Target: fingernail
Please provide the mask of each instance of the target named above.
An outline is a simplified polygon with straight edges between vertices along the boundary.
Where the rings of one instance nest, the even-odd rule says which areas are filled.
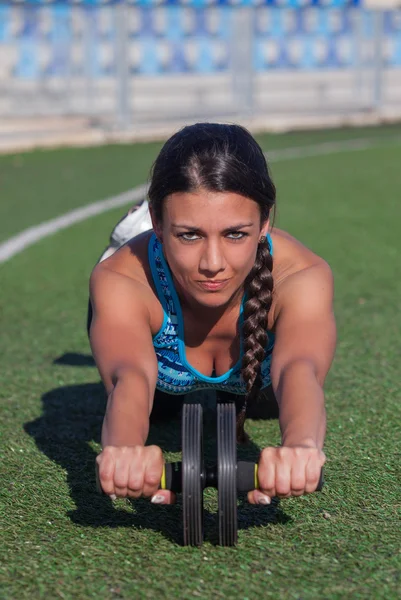
[[[258,498],[258,504],[267,505],[271,503],[271,498],[266,495],[260,495]]]
[[[165,502],[165,499],[163,495],[156,495],[151,498],[151,502],[155,504],[161,504]]]
[[[110,499],[115,500],[117,499],[117,496],[114,494],[110,494]]]

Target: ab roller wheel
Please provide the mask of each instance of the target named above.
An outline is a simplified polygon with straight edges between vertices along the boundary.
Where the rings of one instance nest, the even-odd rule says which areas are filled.
[[[223,546],[234,546],[237,542],[237,492],[247,492],[259,488],[258,465],[252,462],[237,461],[236,442],[236,411],[234,403],[218,403],[217,408],[217,466],[205,468],[203,456],[202,407],[198,404],[184,404],[182,420],[182,463],[167,463],[164,468],[161,488],[178,492],[182,491],[183,513],[184,545],[201,545],[203,541],[203,490],[207,487],[215,487],[218,491],[218,508],[219,544]],[[321,491],[323,484],[323,470],[316,490]]]
[[[183,531],[184,545],[199,546],[203,543],[203,490],[207,487],[215,487],[218,491],[218,508],[219,544],[223,546],[234,546],[237,542],[237,492],[247,492],[258,488],[258,464],[250,462],[236,460],[236,411],[234,403],[217,403],[217,466],[206,468],[204,464],[203,451],[203,412],[201,404],[184,404],[182,415],[182,462],[168,463],[164,465],[162,478],[159,488],[182,494],[183,516]],[[323,486],[323,470],[316,490],[320,491]],[[98,480],[97,482],[99,491],[101,490]]]
[[[217,458],[218,464],[217,468],[218,510],[219,532],[219,543],[223,546],[231,546],[236,544],[237,540],[237,471],[236,448],[236,412],[234,404],[217,404]]]
[[[203,461],[203,413],[201,404],[184,404],[182,416],[182,492],[183,514],[184,545],[198,546],[202,544],[203,540],[203,491],[204,487],[203,483],[205,479]]]

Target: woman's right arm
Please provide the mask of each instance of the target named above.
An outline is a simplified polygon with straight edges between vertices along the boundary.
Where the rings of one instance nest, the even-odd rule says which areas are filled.
[[[90,292],[93,311],[93,316],[90,332],[90,341],[93,355],[106,389],[108,400],[102,435],[102,445],[123,445],[144,444],[148,434],[149,420],[157,378],[157,360],[154,350],[150,325],[150,316],[146,299],[148,292],[143,285],[132,279],[98,265],[93,271],[90,281]]]
[[[100,480],[104,492],[111,495],[137,497],[141,495],[149,496],[157,492],[163,466],[162,451],[156,446],[145,447],[157,378],[157,360],[154,350],[150,325],[149,292],[143,285],[130,278],[98,265],[93,271],[90,281],[90,292],[93,311],[93,317],[90,329],[90,342],[94,358],[105,386],[108,397],[101,438],[103,451],[97,458]]]

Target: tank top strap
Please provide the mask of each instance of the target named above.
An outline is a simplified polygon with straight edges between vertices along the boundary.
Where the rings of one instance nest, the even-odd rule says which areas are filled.
[[[267,233],[266,238],[268,242],[269,246],[270,253],[273,257],[273,244],[272,239],[270,233]]]
[[[166,270],[165,265],[165,261],[163,256],[162,245],[155,234],[153,233],[149,241],[148,248],[148,256],[149,264],[152,274],[153,279],[159,299],[162,303],[164,308],[169,315],[176,315],[176,309],[171,291],[171,283],[169,275]]]

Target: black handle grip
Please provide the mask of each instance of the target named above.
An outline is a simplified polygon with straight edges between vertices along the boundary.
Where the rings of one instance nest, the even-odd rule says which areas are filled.
[[[169,490],[173,492],[178,493],[182,492],[182,462],[175,462],[173,463],[165,463],[163,470],[162,479],[160,483],[160,489],[164,489]]]
[[[237,464],[237,491],[244,492],[252,491],[254,489],[258,489],[259,485],[258,476],[258,465],[259,464],[245,461],[239,461]],[[318,485],[315,491],[321,491],[323,487],[324,483],[323,474],[323,469],[321,469]]]

